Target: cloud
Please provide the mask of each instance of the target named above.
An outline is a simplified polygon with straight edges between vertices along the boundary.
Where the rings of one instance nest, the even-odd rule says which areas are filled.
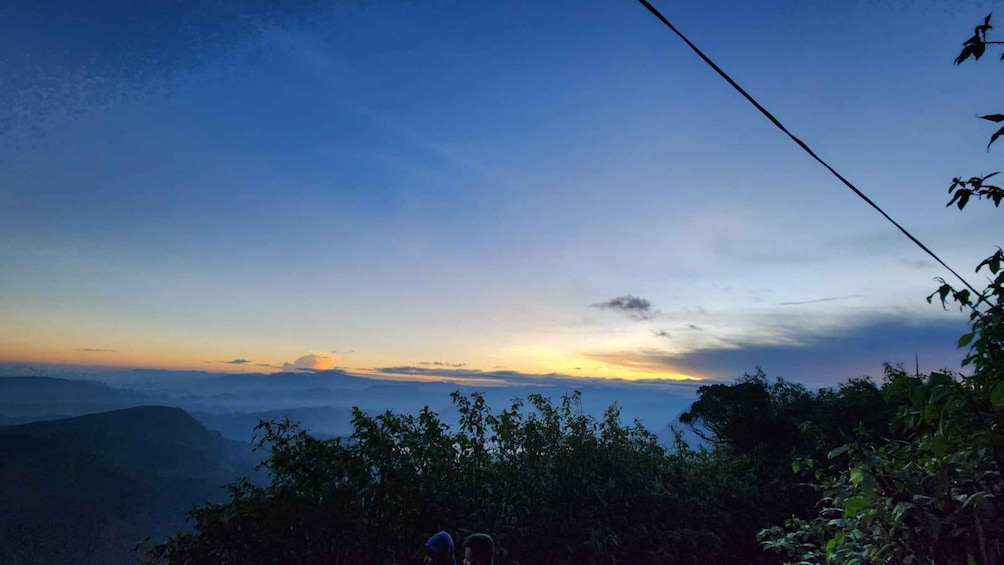
[[[604,310],[611,310],[636,320],[649,320],[658,315],[658,311],[652,309],[652,305],[649,300],[628,294],[623,296],[617,297],[604,302],[591,304],[590,306],[596,308]]]
[[[337,358],[334,354],[321,352],[311,352],[310,354],[302,356],[291,363],[284,363],[282,367],[284,371],[299,371],[303,370],[312,371],[328,370],[335,367]]]
[[[920,270],[929,269],[937,267],[935,263],[929,260],[925,259],[909,260],[911,259],[900,259],[896,262],[903,266],[911,269]]]
[[[918,356],[922,371],[952,368],[958,370],[964,353],[954,347],[957,339],[967,328],[964,320],[948,320],[917,322],[907,319],[881,319],[855,327],[816,333],[806,332],[798,342],[778,343],[744,343],[737,341],[721,342],[711,347],[684,353],[673,352],[652,348],[584,354],[589,358],[631,370],[656,371],[672,371],[729,380],[760,367],[769,373],[807,384],[828,385],[862,375],[881,376],[883,363],[913,365],[914,355]]]
[[[782,306],[801,305],[819,303],[848,300],[866,296],[862,294],[856,294],[854,295],[831,297],[827,297],[802,301],[783,302],[778,304]]]
[[[456,384],[501,387],[551,387],[593,389],[618,388],[626,387],[639,388],[654,388],[664,391],[679,391],[686,394],[692,394],[700,385],[712,383],[717,381],[693,379],[672,379],[658,378],[626,379],[552,373],[541,374],[527,373],[511,370],[500,370],[484,371],[476,369],[439,369],[411,366],[394,366],[367,370],[372,376],[405,377],[416,380],[435,381],[448,381]]]
[[[259,367],[263,367],[281,369],[282,367],[283,366],[269,364],[267,363],[255,363],[254,365]]]
[[[671,338],[672,336],[668,331],[664,330],[657,330],[652,333],[657,337],[667,338]]]
[[[482,371],[477,369],[455,368],[432,368],[428,366],[422,366],[406,365],[402,366],[382,367],[368,370],[375,374],[383,376],[406,376],[422,380],[448,380],[460,384],[468,383],[473,384],[503,385],[512,384],[531,384],[535,383],[526,383],[520,378],[526,375],[516,371],[504,370]]]
[[[233,364],[237,365],[251,363],[251,361],[246,359],[240,358],[235,358],[235,359],[228,361],[223,361],[223,363],[229,364]]]
[[[417,365],[458,368],[464,367],[468,364],[464,363],[450,363],[438,361],[424,361],[422,362],[418,362]]]
[[[119,351],[115,349],[93,348],[81,348],[77,351],[92,353],[114,353]]]

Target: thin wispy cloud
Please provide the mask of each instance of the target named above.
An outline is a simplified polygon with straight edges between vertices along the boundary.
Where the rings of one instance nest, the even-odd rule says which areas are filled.
[[[501,370],[483,371],[475,369],[440,369],[412,366],[395,366],[378,368],[367,371],[370,375],[388,377],[407,377],[415,379],[436,380],[445,380],[459,384],[510,386],[569,387],[582,387],[599,388],[643,385],[660,387],[666,389],[677,389],[693,391],[700,385],[709,383],[698,379],[627,379],[594,377],[586,375],[571,375],[560,373],[528,373],[511,370]],[[583,370],[580,366],[573,370]]]
[[[78,351],[90,353],[116,353],[119,351],[115,349],[95,348],[79,348]]]
[[[227,361],[223,361],[223,363],[230,364],[239,365],[251,363],[251,361],[246,359],[240,358],[235,358],[235,359]]]
[[[937,266],[934,262],[924,259],[910,260],[912,259],[899,259],[897,263],[907,268],[919,270],[936,268]]]
[[[865,296],[861,294],[856,294],[854,295],[831,297],[827,297],[802,301],[795,301],[778,303],[781,306],[785,306],[800,305],[820,303],[849,300]]]
[[[392,118],[372,108],[359,104],[343,104],[344,108],[365,117],[378,126],[421,149],[435,155],[444,161],[496,184],[507,185],[496,173],[481,163],[444,144],[434,141],[429,137],[406,125],[402,120]]]
[[[628,294],[623,296],[617,297],[604,302],[596,303],[590,305],[591,307],[615,312],[626,316],[635,320],[649,320],[659,315],[658,311],[653,309],[650,301],[646,299]]]
[[[437,361],[424,361],[416,363],[418,365],[444,367],[459,368],[467,366],[467,363],[452,363]]]

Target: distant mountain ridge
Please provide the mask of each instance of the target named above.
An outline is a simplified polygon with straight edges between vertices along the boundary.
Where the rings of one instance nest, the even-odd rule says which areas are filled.
[[[237,441],[225,439],[219,432],[211,431],[182,409],[162,406],[140,406],[94,414],[4,427],[0,427],[0,437],[9,435],[24,436],[63,443],[66,447],[92,453],[111,465],[127,469],[133,468],[137,462],[142,462],[144,471],[157,475],[211,478],[226,478],[246,461],[242,461],[242,453],[250,454],[250,447]]]
[[[310,406],[257,412],[235,412],[219,414],[207,413],[192,413],[194,417],[211,429],[219,431],[226,437],[250,442],[254,434],[254,429],[261,420],[280,421],[285,418],[298,422],[306,429],[314,431],[313,436],[322,438],[351,435],[354,429],[351,422],[352,416],[352,408],[317,406]]]
[[[126,371],[112,374],[116,379],[105,381],[70,379],[36,376],[0,376],[0,427],[59,419],[146,405],[174,406],[185,410],[209,428],[222,432],[226,438],[249,442],[259,419],[281,419],[288,417],[320,436],[329,437],[351,433],[351,407],[330,405],[336,398],[343,403],[350,402],[374,386],[381,387],[379,398],[393,398],[393,385],[361,379],[339,379],[338,385],[348,385],[348,390],[326,388],[332,382],[329,376],[319,377],[301,374],[259,375],[221,375],[190,377],[188,372],[177,378],[169,371],[151,372],[163,379],[157,381],[149,371]],[[122,375],[140,374],[141,380],[131,381]]]
[[[115,388],[100,382],[85,380],[74,380],[41,376],[15,376],[13,377],[0,377],[0,425],[5,425],[92,413],[151,403],[148,396],[134,391]]]

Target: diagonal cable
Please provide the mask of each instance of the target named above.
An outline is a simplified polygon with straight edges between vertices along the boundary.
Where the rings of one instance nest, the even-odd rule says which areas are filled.
[[[823,166],[847,187],[901,231],[904,235],[957,278],[978,297],[980,293],[967,281],[928,247],[895,220],[871,199],[814,152],[808,145],[793,134],[770,112],[765,108],[680,31],[652,5],[646,0],[639,0],[650,12],[679,37],[707,64],[779,129],[814,159]]]

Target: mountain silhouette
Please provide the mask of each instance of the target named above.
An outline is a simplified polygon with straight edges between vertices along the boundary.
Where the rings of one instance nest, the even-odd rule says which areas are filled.
[[[148,537],[157,541],[185,526],[185,513],[193,504],[226,499],[225,490],[220,487],[242,476],[252,476],[255,462],[248,444],[229,440],[203,426],[181,409],[156,406],[144,406],[88,415],[0,428],[0,509],[0,563],[134,563],[133,547]]]
[[[75,416],[152,403],[147,396],[133,391],[114,388],[103,383],[85,380],[72,380],[39,376],[11,377],[0,377],[0,425],[7,425]]]

